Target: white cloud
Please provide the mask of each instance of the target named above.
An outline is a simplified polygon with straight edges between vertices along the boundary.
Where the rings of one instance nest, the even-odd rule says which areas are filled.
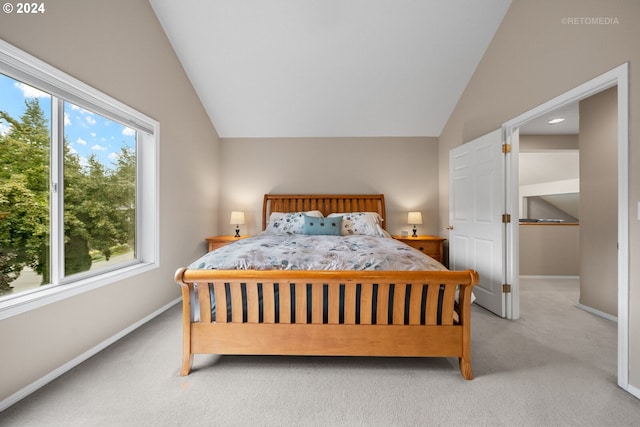
[[[0,122],[0,135],[6,135],[10,132],[11,126],[4,124],[6,123]]]
[[[108,155],[108,158],[113,161],[117,161],[119,158],[120,157],[118,153],[113,152]]]
[[[29,98],[39,98],[50,97],[50,94],[46,93],[35,88],[25,84],[21,82],[15,82],[15,86],[23,92],[24,97]]]
[[[73,104],[70,104],[72,110],[77,111],[81,114],[94,114],[89,111],[83,108]]]
[[[134,136],[136,132],[135,130],[128,127],[124,127],[122,134],[126,136]]]
[[[79,137],[76,142],[80,145],[85,146],[87,145],[87,142],[81,138]]]
[[[89,115],[85,117],[86,122],[91,125],[95,125],[96,123],[96,121],[94,117],[90,115]]]
[[[107,149],[107,147],[102,146],[98,144],[95,145],[90,148],[95,151],[106,151]]]
[[[69,116],[66,111],[64,114],[64,126],[68,126],[72,124]]]
[[[81,167],[86,168],[89,166],[89,162],[87,157],[81,156],[79,156],[79,162]]]
[[[96,137],[96,133],[95,132],[91,132],[90,134],[94,139]]]

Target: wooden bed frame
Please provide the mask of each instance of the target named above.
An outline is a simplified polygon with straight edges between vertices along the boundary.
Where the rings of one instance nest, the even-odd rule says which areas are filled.
[[[461,374],[466,379],[473,379],[470,358],[470,308],[472,287],[479,282],[476,271],[327,271],[189,270],[181,267],[175,274],[176,282],[181,286],[183,303],[183,357],[181,375],[189,375],[194,354],[367,356],[458,357]],[[385,219],[384,195],[265,195],[263,207],[263,230],[271,212],[292,212],[319,210],[325,215],[334,212],[377,212]],[[211,302],[213,293],[216,301],[226,301],[228,291],[231,302],[231,316],[227,316],[227,305],[217,304],[216,321],[212,323]],[[198,295],[199,321],[192,320],[192,295]],[[310,305],[311,316],[295,316],[295,312],[305,314]],[[259,294],[262,294],[262,316],[259,307]],[[459,286],[459,302],[454,301]]]

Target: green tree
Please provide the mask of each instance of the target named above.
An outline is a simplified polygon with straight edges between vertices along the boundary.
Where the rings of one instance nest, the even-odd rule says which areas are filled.
[[[0,134],[0,240],[0,294],[11,291],[11,282],[18,278],[23,268],[29,266],[42,277],[42,284],[50,284],[49,255],[49,185],[50,133],[44,113],[37,99],[26,99],[25,112],[18,121],[0,110],[0,120],[9,125],[8,131]],[[90,251],[99,251],[107,260],[112,256],[113,247],[133,246],[135,236],[136,158],[135,151],[129,147],[123,147],[112,167],[102,164],[94,154],[84,165],[65,139],[64,148],[64,223],[65,275],[88,270],[91,266]]]
[[[117,207],[114,213],[114,221],[118,226],[119,241],[123,243],[127,243],[130,247],[134,247],[136,207],[136,174],[137,166],[135,150],[129,147],[122,147],[115,163],[116,168],[112,177],[115,199],[113,205]]]
[[[7,137],[11,141],[15,151],[12,153],[15,157],[7,159],[14,164],[13,173],[24,174],[29,189],[33,191],[36,196],[48,199],[49,193],[49,181],[50,131],[42,109],[37,99],[25,99],[25,111],[19,121],[11,120],[11,127]],[[5,112],[4,116],[8,116]]]
[[[73,207],[77,218],[85,224],[89,243],[92,248],[101,251],[107,260],[111,257],[111,248],[119,243],[117,229],[113,219],[114,200],[116,196],[112,187],[110,178],[104,165],[97,160],[96,156],[92,155],[88,160],[88,172],[84,177],[81,187],[85,196],[78,206]]]
[[[25,111],[19,120],[12,118],[5,111],[0,111],[0,118],[9,125],[8,131],[0,136],[1,155],[0,160],[0,293],[5,293],[11,289],[10,283],[18,277],[25,266],[30,266],[39,272],[45,269],[49,259],[42,256],[48,242],[49,158],[49,132],[43,110],[36,99],[26,99],[25,104]]]
[[[21,271],[24,267],[37,265],[43,238],[47,235],[48,227],[43,223],[41,212],[47,210],[27,187],[24,175],[14,175],[11,180],[2,182],[0,186],[0,295],[9,292],[11,288],[10,283],[19,277]]]

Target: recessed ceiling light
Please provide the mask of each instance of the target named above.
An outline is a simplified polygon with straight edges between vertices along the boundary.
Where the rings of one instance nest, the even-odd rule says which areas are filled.
[[[564,122],[566,120],[563,118],[556,118],[554,119],[550,120],[549,119],[548,124],[556,124]]]

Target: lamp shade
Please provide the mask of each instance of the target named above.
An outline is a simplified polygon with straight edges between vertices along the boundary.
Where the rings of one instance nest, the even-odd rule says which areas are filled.
[[[418,224],[422,224],[422,216],[421,212],[409,212],[408,215],[408,221],[407,219],[408,224],[414,225]]]
[[[231,213],[230,224],[234,224],[237,225],[241,224],[245,224],[245,217],[244,212],[240,211],[232,211]]]

